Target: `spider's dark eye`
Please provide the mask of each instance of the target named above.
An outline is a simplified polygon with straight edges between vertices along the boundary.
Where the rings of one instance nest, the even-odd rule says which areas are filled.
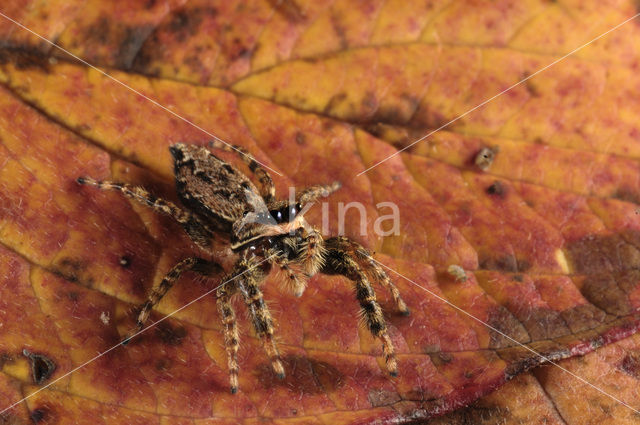
[[[292,221],[301,210],[301,204],[296,204],[291,206],[287,205],[278,210],[271,210],[270,214],[273,218],[278,224]]]
[[[302,207],[300,203],[296,203],[295,205],[291,207],[289,211],[290,219],[289,221],[293,220],[302,209]]]
[[[269,213],[271,216],[276,222],[277,223],[282,223],[284,220],[284,216],[281,210],[270,210]]]

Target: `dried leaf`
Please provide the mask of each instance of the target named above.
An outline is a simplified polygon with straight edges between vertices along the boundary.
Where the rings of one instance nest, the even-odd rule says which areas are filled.
[[[0,399],[8,406],[26,396],[33,395],[1,415],[6,423],[155,423],[159,424],[416,422],[449,413],[429,423],[619,423],[639,420],[634,412],[550,365],[519,376],[543,361],[527,347],[555,361],[584,354],[633,334],[640,324],[640,224],[637,204],[640,200],[637,51],[638,23],[631,21],[537,75],[547,64],[636,14],[636,1],[581,2],[511,1],[482,2],[318,1],[183,2],[3,2],[0,11],[88,62],[105,68],[112,79],[6,20],[0,28],[0,330]],[[117,195],[78,186],[74,179],[82,175],[141,184],[157,195],[176,201],[168,146],[177,142],[205,144],[213,135],[247,148],[263,163],[283,174],[275,178],[279,194],[286,198],[289,188],[341,180],[344,188],[328,200],[328,235],[340,232],[339,206],[356,201],[365,206],[366,222],[348,212],[344,232],[376,252],[407,301],[413,315],[403,318],[383,291],[378,291],[399,356],[400,378],[385,375],[379,343],[358,325],[358,307],[348,280],[318,275],[300,300],[280,291],[276,275],[265,283],[288,376],[283,382],[275,378],[258,342],[242,317],[240,394],[228,393],[226,359],[214,297],[207,297],[173,314],[126,348],[113,348],[132,326],[132,311],[174,263],[197,250],[175,223]],[[562,363],[570,371],[636,408],[640,340],[635,336]],[[215,287],[219,280],[186,275],[159,304],[153,318],[158,321]],[[401,214],[399,235],[380,235],[375,222],[389,213],[381,203],[395,203]],[[307,217],[320,228],[325,210],[317,206]],[[479,153],[493,152],[489,166],[476,165]],[[417,144],[412,143],[453,120],[451,124]]]

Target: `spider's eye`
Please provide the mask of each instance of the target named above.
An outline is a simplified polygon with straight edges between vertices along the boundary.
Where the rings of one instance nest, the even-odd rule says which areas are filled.
[[[281,210],[272,210],[268,212],[271,216],[278,224],[283,222],[284,220],[284,216]]]
[[[293,220],[302,209],[302,207],[300,203],[296,203],[294,206],[290,207],[289,214],[289,221]]]
[[[270,214],[273,218],[278,224],[292,221],[301,210],[300,204],[296,204],[291,206],[287,205],[278,210],[271,210]]]

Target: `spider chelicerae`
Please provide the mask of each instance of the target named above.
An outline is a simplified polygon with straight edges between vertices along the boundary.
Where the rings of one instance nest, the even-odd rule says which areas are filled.
[[[295,296],[301,296],[306,287],[308,279],[317,273],[345,276],[354,283],[356,297],[360,304],[363,318],[372,334],[381,340],[387,370],[393,376],[397,376],[397,363],[392,342],[388,335],[385,321],[370,281],[377,282],[389,290],[400,312],[408,316],[409,311],[398,290],[380,266],[373,261],[368,251],[358,243],[342,236],[324,239],[319,231],[306,222],[304,214],[314,201],[339,189],[339,183],[311,186],[299,192],[294,200],[276,200],[272,177],[245,149],[213,141],[208,145],[213,148],[237,153],[260,182],[260,189],[245,175],[232,165],[217,157],[205,147],[186,144],[176,144],[170,147],[174,162],[175,177],[179,199],[186,209],[154,196],[143,188],[111,181],[97,181],[89,177],[77,178],[79,184],[95,186],[100,189],[120,191],[123,195],[170,216],[180,224],[192,240],[205,252],[212,255],[214,235],[222,235],[230,240],[230,248],[236,258],[232,270],[224,277],[222,285],[216,290],[217,306],[223,325],[225,349],[227,353],[231,392],[237,393],[239,368],[237,358],[239,339],[235,313],[230,300],[233,295],[240,294],[245,301],[255,332],[261,340],[276,375],[284,379],[285,373],[274,337],[273,319],[264,301],[260,286],[273,267],[283,271],[287,286]],[[146,302],[141,306],[135,327],[127,336],[123,344],[142,329],[152,310],[184,272],[191,271],[208,276],[221,269],[217,263],[194,256],[185,259],[176,264],[150,293]]]

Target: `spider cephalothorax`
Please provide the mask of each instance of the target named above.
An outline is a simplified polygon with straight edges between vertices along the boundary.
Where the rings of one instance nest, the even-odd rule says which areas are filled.
[[[214,235],[222,235],[228,239],[230,248],[237,258],[234,265],[216,292],[218,310],[223,323],[232,394],[237,391],[238,383],[237,351],[239,342],[235,314],[229,298],[239,293],[246,303],[256,334],[262,341],[275,373],[284,378],[284,370],[274,338],[273,319],[263,299],[260,284],[274,266],[284,273],[286,285],[295,296],[302,296],[309,278],[318,273],[343,275],[354,282],[357,297],[369,330],[382,341],[385,360],[389,373],[396,376],[397,370],[394,348],[388,335],[384,318],[370,282],[376,281],[389,289],[400,311],[405,315],[409,312],[397,289],[384,272],[371,258],[367,250],[357,243],[344,237],[333,237],[325,240],[317,230],[306,222],[304,214],[311,204],[321,196],[327,196],[339,188],[340,183],[312,186],[301,191],[293,200],[284,201],[275,199],[275,188],[269,174],[250,154],[239,147],[232,147],[212,141],[210,147],[228,151],[236,151],[260,181],[260,189],[244,174],[203,147],[178,143],[170,147],[174,161],[177,192],[186,209],[152,195],[144,189],[126,184],[106,181],[99,182],[87,177],[78,178],[78,182],[104,189],[119,190],[126,196],[151,207],[174,218],[200,248],[211,255],[215,255],[212,246]],[[140,310],[136,327],[128,335],[123,344],[142,329],[152,309],[184,272],[190,270],[207,276],[221,268],[217,263],[197,257],[189,257],[175,265],[152,291]]]

